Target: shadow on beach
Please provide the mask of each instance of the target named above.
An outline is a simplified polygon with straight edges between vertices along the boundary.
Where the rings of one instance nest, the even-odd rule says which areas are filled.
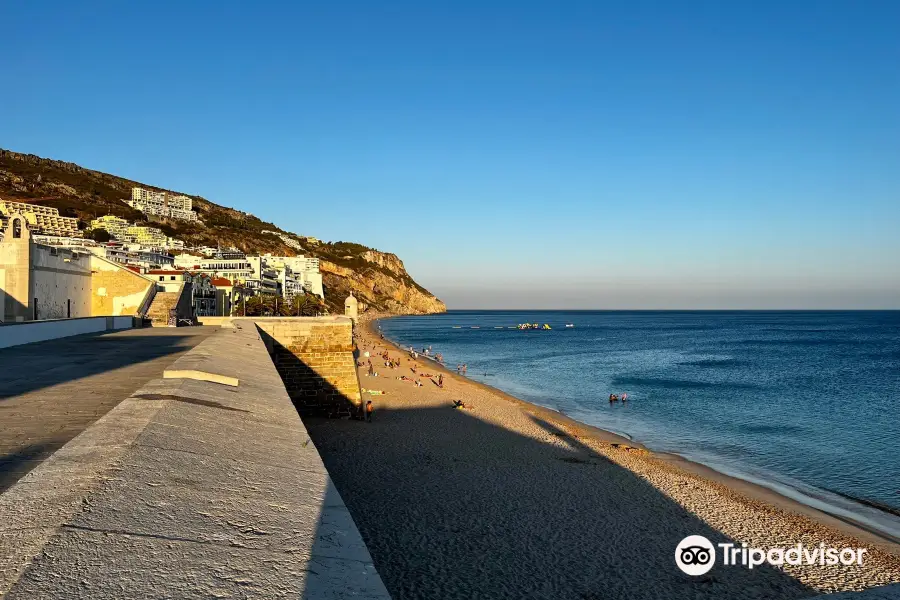
[[[475,413],[443,407],[379,410],[372,425],[352,420],[303,419],[363,537],[384,582],[394,599],[550,598],[554,599],[683,598],[800,598],[816,593],[781,571],[767,566],[754,569],[717,565],[709,574],[694,578],[681,574],[674,561],[675,546],[687,535],[703,535],[715,543],[731,541],[639,477],[602,456],[554,424],[531,414],[535,423],[568,447],[553,446],[480,420]]]

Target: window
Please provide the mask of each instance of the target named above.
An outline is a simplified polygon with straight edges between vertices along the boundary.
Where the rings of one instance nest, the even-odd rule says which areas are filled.
[[[21,238],[22,234],[22,228],[21,219],[13,219],[12,228],[12,237],[15,239]]]
[[[159,276],[159,281],[164,281],[164,276]]]
[[[170,281],[174,281],[176,280],[176,276],[170,276]]]

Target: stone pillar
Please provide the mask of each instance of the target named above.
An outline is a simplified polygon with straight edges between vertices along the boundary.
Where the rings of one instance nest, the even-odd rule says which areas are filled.
[[[8,219],[3,239],[0,243],[0,299],[0,317],[6,322],[28,321],[33,319],[33,295],[32,264],[33,244],[26,218],[19,213],[11,213]]]

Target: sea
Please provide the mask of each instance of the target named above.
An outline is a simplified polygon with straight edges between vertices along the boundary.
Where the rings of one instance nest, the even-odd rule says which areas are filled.
[[[465,362],[469,377],[533,403],[554,409],[578,421],[626,436],[655,451],[673,453],[751,482],[900,540],[900,311],[787,312],[755,311],[452,311],[440,315],[395,317],[378,321],[384,335],[399,345],[441,353],[449,368]],[[517,330],[519,323],[550,324],[551,330]],[[627,394],[628,402],[609,404],[609,394]]]

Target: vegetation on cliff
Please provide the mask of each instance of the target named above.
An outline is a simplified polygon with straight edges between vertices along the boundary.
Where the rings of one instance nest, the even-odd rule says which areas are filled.
[[[218,205],[204,198],[190,194],[201,224],[145,215],[125,204],[134,186],[159,190],[163,188],[84,168],[76,164],[0,149],[0,199],[29,202],[57,208],[62,216],[76,217],[82,230],[94,218],[110,214],[141,224],[158,227],[168,235],[184,241],[188,246],[235,247],[249,254],[304,255],[319,258],[325,287],[325,302],[331,312],[342,313],[344,297],[352,290],[359,299],[362,308],[398,314],[443,312],[447,307],[408,275],[399,257],[355,243],[340,241],[332,243],[321,242],[286,231],[249,213]]]

